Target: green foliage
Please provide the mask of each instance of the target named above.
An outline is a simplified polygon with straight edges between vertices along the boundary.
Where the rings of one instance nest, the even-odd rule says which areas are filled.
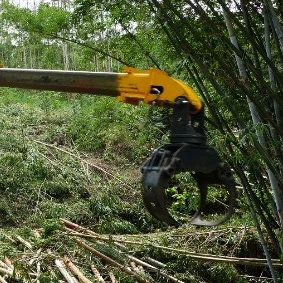
[[[44,221],[43,226],[42,224],[43,230],[43,235],[42,233],[43,238],[47,238],[54,234],[60,230],[61,230],[62,226],[58,221],[51,219],[53,220],[48,220]]]
[[[150,128],[142,126],[147,122],[147,107],[134,108],[118,103],[113,99],[99,98],[80,96],[75,97],[68,103],[64,95],[48,92],[41,93],[35,92],[30,93],[16,90],[6,90],[0,100],[1,116],[0,114],[1,128],[0,145],[2,149],[0,157],[0,188],[2,197],[0,202],[1,218],[0,226],[21,226],[30,225],[34,227],[40,225],[53,228],[53,222],[60,218],[67,218],[78,223],[88,223],[95,226],[98,231],[116,234],[121,233],[136,233],[140,230],[148,231],[156,227],[157,223],[147,216],[140,205],[134,206],[127,200],[132,198],[131,194],[135,194],[139,184],[136,179],[128,176],[133,188],[130,192],[119,183],[105,180],[102,173],[90,171],[86,174],[86,169],[79,159],[75,158],[77,149],[87,150],[86,155],[90,155],[90,162],[97,160],[105,163],[109,162],[108,166],[115,178],[119,179],[124,178],[121,168],[127,169],[126,161],[131,163],[130,170],[139,167],[141,162],[151,145]],[[73,147],[75,152],[70,155],[55,149],[63,146]],[[79,139],[85,135],[87,131],[94,131],[93,136],[85,137],[85,142]],[[122,165],[118,171],[114,164]],[[145,137],[142,139],[136,138],[141,136]],[[99,141],[94,140],[95,136]]]
[[[68,126],[67,133],[71,138],[79,149],[90,151],[95,151],[99,153],[103,152],[104,158],[110,161],[119,162],[122,157],[132,162],[134,161],[138,162],[147,154],[150,147],[151,138],[154,134],[154,129],[148,125],[147,112],[148,110],[146,106],[135,107],[117,103],[114,99],[86,97],[84,96],[74,103],[74,107],[73,118]],[[149,127],[145,127],[146,123]]]
[[[2,15],[2,17],[11,22],[16,23],[18,27],[27,32],[34,32],[41,33],[46,35],[60,32],[64,30],[68,30],[70,27],[70,13],[64,10],[53,6],[46,5],[42,3],[35,12],[28,9],[18,8],[12,5],[4,6],[4,12]]]

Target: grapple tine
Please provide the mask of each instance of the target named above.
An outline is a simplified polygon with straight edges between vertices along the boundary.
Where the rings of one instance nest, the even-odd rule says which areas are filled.
[[[173,226],[179,226],[178,222],[172,217],[168,210],[168,199],[165,191],[168,186],[168,175],[158,176],[161,172],[155,172],[151,171],[147,176],[146,180],[143,181],[144,186],[142,190],[142,195],[145,206],[152,216],[161,221]]]
[[[214,150],[209,147],[201,147],[194,145],[181,144],[177,145],[168,144],[156,150],[146,162],[142,168],[143,176],[143,184],[142,195],[145,207],[155,218],[168,224],[174,226],[179,226],[179,223],[174,219],[169,210],[171,204],[166,191],[169,187],[170,180],[175,175],[181,172],[193,172],[193,176],[197,183],[200,197],[198,209],[192,217],[187,221],[191,224],[199,226],[216,226],[226,221],[230,218],[234,211],[236,200],[236,192],[235,183],[229,166],[220,162],[220,158]],[[223,217],[219,219],[210,221],[203,219],[204,211],[207,205],[207,200],[208,190],[210,185],[221,185],[228,193],[228,208]],[[209,155],[210,159],[203,170],[203,160]],[[194,157],[197,153],[199,164]],[[202,171],[196,171],[193,169],[202,170]]]
[[[193,174],[197,182],[200,193],[200,200],[199,207],[197,211],[191,219],[190,223],[194,225],[201,226],[216,226],[222,224],[230,218],[234,212],[236,201],[237,196],[236,189],[236,184],[232,176],[231,171],[227,164],[220,164],[219,168],[210,174],[199,173]],[[226,212],[223,217],[217,220],[209,221],[202,219],[202,214],[206,206],[207,200],[208,185],[218,184],[224,186],[228,193],[228,208]]]

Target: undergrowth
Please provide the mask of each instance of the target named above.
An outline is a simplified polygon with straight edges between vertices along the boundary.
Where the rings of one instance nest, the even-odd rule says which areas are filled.
[[[75,95],[71,97],[58,93],[0,89],[0,223],[2,242],[0,246],[0,253],[13,258],[19,258],[19,248],[6,243],[6,235],[18,234],[32,240],[35,248],[71,255],[83,263],[92,261],[103,270],[105,268],[102,262],[77,249],[73,242],[62,234],[62,228],[59,219],[63,218],[87,227],[100,234],[134,234],[165,231],[168,227],[152,218],[144,209],[140,194],[140,167],[152,149],[162,144],[167,140],[166,125],[159,121],[153,125],[150,120],[147,106],[143,105],[136,107],[119,103],[112,98]],[[243,280],[237,281],[239,270],[219,264],[200,263],[183,256],[174,256],[140,247],[134,254],[151,255],[163,261],[178,273],[180,278],[189,282],[248,282]],[[57,273],[48,269],[49,263],[55,259],[47,252],[44,257],[45,265],[40,282],[56,282]],[[222,240],[218,237],[218,242],[204,242],[206,252],[228,252],[231,246],[226,245],[227,251],[218,243]],[[241,214],[241,220],[233,219],[228,223],[235,226],[246,226],[252,223],[249,215]],[[175,207],[186,212],[187,195],[185,191],[175,201]],[[115,275],[123,282],[134,282],[133,279],[117,270]],[[171,238],[161,238],[157,239],[167,245],[171,245]],[[41,239],[33,239],[33,232],[40,229]],[[242,243],[236,252],[240,255],[246,256]],[[229,239],[224,237],[223,241],[232,245],[239,238]],[[19,269],[25,270],[27,264],[19,260]],[[155,282],[164,282],[162,278],[157,276]],[[162,117],[164,113],[158,111],[155,115]],[[198,246],[200,242],[196,241],[194,245]],[[257,242],[254,236],[252,242]]]
[[[77,222],[96,227],[97,231],[104,233],[135,233],[141,230],[147,231],[146,223],[157,223],[144,212],[139,196],[139,182],[136,178],[139,166],[146,157],[153,142],[159,143],[152,138],[152,133],[145,106],[135,107],[119,104],[114,99],[77,95],[68,100],[66,95],[49,92],[35,92],[6,89],[2,89],[0,100],[0,145],[1,149],[0,160],[0,189],[1,193],[0,208],[1,213],[0,226],[5,227],[41,226],[46,219],[57,219],[61,217],[65,217]]]

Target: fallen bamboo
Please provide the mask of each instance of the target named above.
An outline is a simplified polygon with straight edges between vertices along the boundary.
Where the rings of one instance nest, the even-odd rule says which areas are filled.
[[[74,223],[68,220],[61,218],[60,219],[64,224],[67,227],[73,230],[82,232],[86,232],[94,236],[99,235],[93,231],[89,229]]]
[[[182,281],[173,276],[168,274],[160,269],[145,262],[135,257],[128,255],[128,258],[135,262],[136,263],[157,273],[161,275],[167,279],[169,279],[174,282],[179,283],[186,283]]]
[[[146,257],[145,260],[146,260],[152,264],[160,268],[166,268],[166,264],[163,263],[152,258],[148,257]]]
[[[91,269],[92,271],[99,283],[105,283],[104,279],[103,278],[98,270],[95,266],[96,265],[91,265]]]
[[[35,142],[45,146],[48,147],[49,147],[64,153],[75,158],[88,165],[89,166],[93,167],[95,170],[104,174],[107,176],[112,178],[116,180],[125,186],[129,188],[131,188],[131,186],[121,180],[111,173],[110,173],[101,167],[92,163],[89,162],[81,158],[80,156],[66,150],[62,148],[58,147],[54,145],[45,143],[38,140],[34,140]]]
[[[73,275],[72,277],[68,271],[67,271],[66,267],[62,261],[58,259],[56,259],[55,262],[55,264],[60,272],[67,282],[68,283],[76,283],[75,279],[74,281],[73,279]]]
[[[128,255],[124,255],[133,262],[132,267],[134,267],[134,272],[138,274],[141,273],[140,268],[139,270],[135,264],[136,262],[139,266],[147,268],[156,273],[158,273],[164,277],[174,282],[179,283],[184,283],[184,282],[178,279],[173,276],[169,275],[165,272],[135,257]],[[122,250],[126,250],[126,247],[118,243],[114,242],[114,246],[115,245],[118,247],[124,249]],[[131,262],[130,263],[131,265]]]
[[[136,273],[131,270],[127,267],[110,258],[102,253],[91,247],[82,241],[78,239],[75,239],[78,245],[84,248],[90,252],[94,255],[105,261],[109,264],[120,269],[120,270],[133,277],[139,282],[142,283],[148,283],[151,281],[147,281],[149,280],[143,278]]]
[[[64,263],[73,275],[82,283],[92,283],[92,281],[91,281],[83,275],[83,274],[72,262],[67,256],[64,256],[63,261]]]
[[[32,245],[27,241],[20,236],[18,235],[14,237],[17,239],[15,240],[17,240],[30,250],[32,250]]]
[[[0,283],[8,283],[4,278],[0,275]]]
[[[4,263],[10,268],[11,268],[13,271],[14,267],[12,263],[8,257],[5,257],[4,259]]]
[[[112,271],[109,271],[108,275],[109,273],[109,277],[111,281],[111,283],[117,283],[117,281]]]
[[[95,233],[93,236],[93,231],[92,235],[88,235],[84,234],[76,233],[72,236],[76,236],[83,237],[92,239],[101,240],[107,242],[114,242],[126,244],[136,245],[140,245],[172,252],[184,254],[194,259],[206,261],[224,262],[234,264],[240,265],[263,266],[267,266],[266,259],[252,258],[242,258],[227,256],[216,255],[200,253],[191,252],[187,250],[172,248],[149,243],[130,241],[121,240],[113,239],[113,235],[111,238],[107,238],[99,236]],[[280,259],[272,259],[272,262],[275,267],[283,268],[283,264],[280,261]]]
[[[5,275],[12,276],[13,274],[13,270],[0,267],[0,274]]]
[[[135,262],[131,261],[130,264],[131,267],[133,271],[139,273],[140,271],[138,267],[139,266],[136,266]]]

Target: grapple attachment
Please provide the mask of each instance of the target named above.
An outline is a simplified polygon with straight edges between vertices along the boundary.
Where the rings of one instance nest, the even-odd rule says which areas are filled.
[[[178,218],[185,218],[183,217],[174,217],[176,210],[172,209],[174,205],[174,198],[179,195],[184,194],[184,190],[179,188],[176,182],[176,176],[181,173],[190,172],[190,180],[197,186],[199,194],[199,201],[197,207],[190,208],[190,199],[187,200],[188,204],[187,217],[186,221],[199,226],[215,226],[224,222],[230,218],[234,211],[236,199],[236,184],[234,180],[230,169],[228,165],[222,162],[219,156],[215,150],[205,144],[205,138],[203,130],[203,112],[192,118],[189,114],[187,103],[177,103],[173,111],[173,116],[171,136],[171,143],[165,145],[155,150],[142,167],[143,179],[143,184],[142,195],[145,206],[153,217],[170,225],[179,226]],[[221,195],[226,194],[224,198],[213,197],[217,202],[222,204],[220,211],[211,216],[211,204],[207,197],[210,190],[214,194],[219,191]],[[174,186],[174,194],[169,193]],[[191,126],[197,121],[197,127]]]

